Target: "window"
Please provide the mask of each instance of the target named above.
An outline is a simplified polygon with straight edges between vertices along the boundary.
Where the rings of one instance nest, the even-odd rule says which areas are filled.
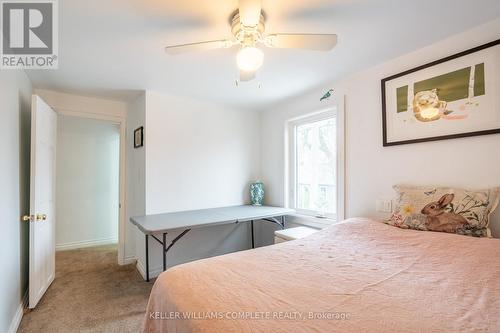
[[[322,113],[298,119],[290,122],[289,131],[290,158],[289,165],[289,198],[290,206],[295,209],[298,213],[322,217],[336,218],[337,208],[337,126],[336,113],[332,111]]]

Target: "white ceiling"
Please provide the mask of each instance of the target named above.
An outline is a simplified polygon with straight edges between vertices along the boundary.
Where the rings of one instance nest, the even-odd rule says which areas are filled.
[[[267,17],[266,32],[338,33],[339,43],[333,51],[324,53],[296,50],[265,49],[265,60],[256,81],[235,87],[237,72],[235,61],[236,48],[176,56],[169,56],[164,53],[164,45],[185,43],[230,37],[229,17],[237,7],[237,0],[63,0],[59,3],[60,9],[59,69],[50,71],[29,71],[28,74],[36,87],[115,98],[128,98],[139,90],[149,89],[210,100],[232,106],[250,109],[260,109],[339,78],[344,75],[422,47],[448,36],[500,17],[500,1],[494,0],[263,0],[263,8]]]

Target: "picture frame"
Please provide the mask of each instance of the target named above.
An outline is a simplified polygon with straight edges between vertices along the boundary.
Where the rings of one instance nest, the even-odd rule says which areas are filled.
[[[143,141],[143,125],[135,130],[134,131],[134,148],[138,148],[143,147],[144,142]]]
[[[420,66],[388,77],[381,80],[382,100],[382,121],[383,147],[392,146],[500,133],[500,39]]]

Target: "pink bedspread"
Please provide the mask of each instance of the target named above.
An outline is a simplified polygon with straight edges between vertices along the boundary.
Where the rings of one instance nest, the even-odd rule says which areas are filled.
[[[304,239],[198,261],[174,267],[159,276],[153,288],[147,310],[144,332],[344,332],[500,332],[500,240],[470,237],[443,233],[404,230],[366,219],[353,219],[335,225]]]

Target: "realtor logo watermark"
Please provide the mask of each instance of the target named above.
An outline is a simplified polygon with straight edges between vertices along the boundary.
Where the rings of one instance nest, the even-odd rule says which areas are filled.
[[[58,17],[57,0],[0,0],[1,9],[0,14],[2,22],[1,26],[2,30],[1,36],[1,57],[0,68],[5,69],[58,69]]]

